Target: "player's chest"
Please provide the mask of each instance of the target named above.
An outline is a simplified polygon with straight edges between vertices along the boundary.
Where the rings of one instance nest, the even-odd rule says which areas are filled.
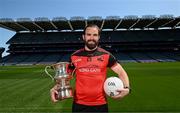
[[[108,57],[104,55],[102,55],[98,56],[89,57],[83,56],[79,56],[73,57],[73,61],[76,68],[89,67],[98,68],[102,68],[107,67],[108,59]]]

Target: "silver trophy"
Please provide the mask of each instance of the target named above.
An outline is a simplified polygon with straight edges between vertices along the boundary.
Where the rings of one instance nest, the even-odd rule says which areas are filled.
[[[72,75],[68,72],[68,68],[69,62],[61,62],[54,64],[50,66],[46,66],[45,69],[46,74],[51,77],[51,79],[56,81],[57,85],[56,91],[57,90],[58,92],[57,99],[60,100],[68,98],[72,98],[73,97],[72,88],[70,85],[70,79],[72,79]],[[53,69],[55,73],[55,74],[54,78],[50,73],[49,75],[48,69]]]

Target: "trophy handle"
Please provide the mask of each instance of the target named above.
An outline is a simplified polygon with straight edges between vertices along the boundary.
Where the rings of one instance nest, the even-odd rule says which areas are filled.
[[[54,79],[51,74],[48,74],[50,73],[46,70],[49,68],[51,68],[51,66],[46,66],[45,68],[45,72],[52,80],[53,82]]]

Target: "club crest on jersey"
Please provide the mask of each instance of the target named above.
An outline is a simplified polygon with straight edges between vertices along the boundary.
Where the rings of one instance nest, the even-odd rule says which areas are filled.
[[[104,57],[103,56],[100,56],[96,59],[99,61],[103,62],[104,61]]]

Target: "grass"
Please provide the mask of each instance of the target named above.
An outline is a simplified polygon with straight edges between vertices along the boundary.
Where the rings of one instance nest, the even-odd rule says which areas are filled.
[[[130,63],[122,64],[129,76],[131,84],[132,90],[131,94],[126,97],[122,100],[115,100],[108,98],[110,112],[180,112],[180,81],[179,83],[180,77],[180,62],[175,62],[173,63]],[[54,84],[48,76],[44,72],[44,66],[1,66],[0,69],[0,112],[70,112],[71,110],[72,99],[67,99],[57,103],[53,103],[50,101],[49,90]],[[113,76],[115,75],[110,69],[107,76]]]

